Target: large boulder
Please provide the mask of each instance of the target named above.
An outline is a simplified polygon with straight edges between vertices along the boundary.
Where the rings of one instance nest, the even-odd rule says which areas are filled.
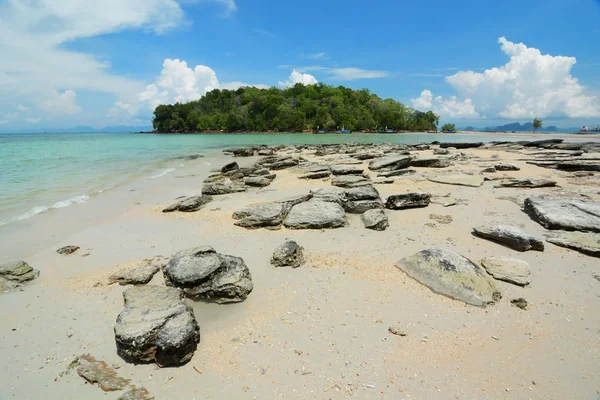
[[[167,286],[180,288],[187,297],[194,299],[200,299],[213,301],[217,303],[243,302],[253,289],[253,285],[249,269],[241,258],[220,254],[209,246],[202,246],[181,251],[175,254],[163,268],[163,273]]]
[[[269,203],[262,203],[251,205],[240,211],[238,211],[233,214],[233,218],[236,219],[235,225],[247,228],[264,228],[262,227],[278,228],[282,224],[284,216],[284,207],[282,203],[276,202]]]
[[[397,195],[393,195],[388,197],[385,204],[385,208],[395,210],[399,210],[411,208],[427,207],[429,204],[432,196],[428,193],[420,192],[414,193],[408,193]]]
[[[600,202],[574,199],[553,199],[541,197],[530,197],[525,200],[524,205],[524,210],[532,219],[548,229],[552,229],[572,231],[579,231],[600,232]]]
[[[373,171],[376,171],[384,169],[389,170],[395,170],[409,167],[412,159],[412,157],[407,155],[392,155],[388,156],[382,157],[374,159],[370,162],[368,168]]]
[[[498,183],[493,187],[498,188],[535,188],[552,187],[556,186],[557,182],[552,180],[544,179],[530,179],[526,178],[524,179],[515,179],[503,180]]]
[[[303,248],[294,241],[289,240],[285,242],[275,250],[271,258],[271,264],[276,267],[287,267],[298,268],[304,263]]]
[[[344,210],[341,205],[334,202],[327,202],[314,199],[310,201],[298,204],[292,207],[284,221],[284,226],[290,229],[313,229],[336,228],[345,226],[347,222]]]
[[[247,191],[245,190],[247,189],[243,186],[238,185],[229,179],[225,179],[225,180],[217,182],[209,183],[205,183],[202,188],[202,195],[221,195]]]
[[[159,256],[149,259],[144,259],[132,268],[123,269],[109,276],[108,281],[108,285],[118,283],[121,285],[138,285],[147,284],[160,269],[169,261],[163,257]]]
[[[515,250],[525,252],[523,251],[533,250],[544,251],[544,245],[543,241],[530,234],[524,232],[518,228],[510,226],[498,225],[487,225],[474,228],[473,231],[476,236],[497,242],[507,246]]]
[[[495,284],[484,271],[470,260],[450,250],[430,248],[419,252],[398,262],[396,266],[408,275],[422,284],[428,287],[434,292],[476,306],[485,306],[496,301],[500,297]]]
[[[596,233],[570,232],[558,232],[557,232],[546,235],[546,241],[556,245],[576,250],[585,254],[596,257],[600,257],[600,234]]]
[[[366,211],[362,214],[361,219],[366,229],[371,229],[377,231],[384,231],[389,225],[389,220],[383,209],[371,209]]]
[[[3,264],[0,265],[0,293],[5,292],[20,287],[25,283],[35,279],[39,276],[40,272],[32,267],[24,261],[17,261]]]
[[[183,300],[180,290],[173,288],[158,286],[136,286],[123,291],[125,309],[118,315],[114,328],[117,350],[120,356],[128,362],[141,363],[148,363],[153,362],[162,367],[179,365],[184,364],[191,359],[200,339],[199,328],[192,309]]]
[[[456,174],[445,174],[431,177],[428,177],[428,180],[432,182],[452,185],[456,185],[474,187],[479,187],[483,185],[484,181],[484,177],[480,175]]]
[[[512,258],[504,257],[488,257],[481,260],[481,264],[486,270],[486,271],[496,279],[522,286],[525,286],[531,283],[530,272],[530,268],[528,263],[524,261]]]

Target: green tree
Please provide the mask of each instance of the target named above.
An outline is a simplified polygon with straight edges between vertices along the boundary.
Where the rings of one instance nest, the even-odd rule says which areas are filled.
[[[542,120],[538,119],[539,118],[534,118],[533,123],[533,127],[534,131],[538,131],[537,130],[542,128]]]
[[[454,125],[456,124],[446,123],[439,129],[443,132],[454,131],[456,131],[456,126]]]

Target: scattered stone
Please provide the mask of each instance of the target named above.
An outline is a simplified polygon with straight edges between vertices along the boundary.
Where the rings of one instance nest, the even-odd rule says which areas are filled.
[[[294,241],[288,240],[276,249],[271,258],[271,264],[276,267],[287,267],[298,268],[304,263],[303,248]]]
[[[429,177],[428,180],[432,182],[440,183],[445,184],[466,186],[473,187],[478,187],[482,186],[484,181],[484,177],[480,175],[454,174],[447,174],[442,175],[438,175],[433,177]]]
[[[270,203],[263,203],[255,204],[233,214],[233,218],[238,220],[235,225],[247,228],[266,228],[264,227],[278,228],[283,223],[284,213],[285,211],[283,203],[275,202]]]
[[[391,155],[393,156],[388,156],[377,158],[371,161],[368,168],[373,171],[376,171],[384,169],[391,170],[395,170],[409,167],[412,159],[412,157],[405,155]]]
[[[496,173],[497,171],[495,167],[493,166],[485,168],[480,172],[485,173]]]
[[[487,239],[503,244],[515,250],[524,252],[525,251],[531,250],[544,251],[544,242],[531,235],[524,232],[518,228],[510,226],[497,225],[497,226],[488,225],[479,227],[473,229],[475,235]]]
[[[110,276],[107,283],[109,285],[116,283],[123,285],[136,285],[147,284],[160,269],[165,265],[168,260],[161,256],[160,256],[149,259],[144,259],[134,267],[121,270]]]
[[[245,178],[244,183],[246,186],[255,187],[264,187],[269,186],[272,182],[272,180],[266,177],[262,176],[259,176],[255,177],[249,177]]]
[[[417,167],[438,168],[445,168],[451,166],[452,162],[450,158],[444,157],[433,157],[429,158],[421,158],[413,159],[410,164],[411,167]]]
[[[600,202],[572,199],[553,199],[541,197],[530,197],[525,200],[524,205],[524,210],[532,219],[548,229],[559,230],[600,232]]]
[[[379,192],[372,186],[359,186],[361,187],[351,188],[345,191],[345,196],[347,200],[374,200],[380,198]]]
[[[364,170],[361,168],[349,166],[341,165],[333,165],[335,166],[331,166],[331,172],[335,175],[357,175],[362,174]]]
[[[529,285],[531,281],[530,274],[530,268],[528,263],[524,261],[512,258],[504,257],[488,257],[481,260],[481,264],[486,270],[486,271],[496,279],[522,286]]]
[[[408,275],[422,284],[428,287],[434,292],[476,306],[484,306],[495,302],[499,295],[495,284],[481,268],[463,256],[450,250],[433,248],[423,250],[398,262],[396,266]]]
[[[207,204],[213,200],[213,197],[208,195],[202,195],[190,197],[184,200],[178,204],[177,210],[181,212],[194,212],[198,211],[203,208]],[[162,211],[165,212],[165,210]]]
[[[125,308],[117,318],[114,328],[117,350],[120,356],[128,362],[143,363],[155,362],[159,367],[173,366],[185,364],[191,359],[200,339],[199,328],[192,309],[183,301],[181,291],[175,288],[159,286],[136,286],[125,290],[123,294]]]
[[[519,308],[523,310],[527,310],[528,304],[527,300],[523,298],[516,298],[518,299],[513,299],[510,301],[512,305]]]
[[[331,171],[329,170],[324,170],[322,171],[310,172],[306,174],[299,176],[299,179],[320,179],[327,178],[331,176]]]
[[[449,154],[449,150],[446,148],[436,148],[438,149],[434,149],[433,152],[434,155],[445,155]]]
[[[383,209],[385,204],[379,199],[375,199],[373,200],[363,200],[349,201],[345,201],[342,205],[345,211],[350,214],[362,214],[368,210],[377,209]]]
[[[370,179],[361,175],[344,175],[340,176],[334,176],[331,181],[331,185],[334,186],[348,188],[367,185],[371,185]]]
[[[453,220],[452,216],[450,215],[444,215],[434,214],[430,214],[429,217],[430,219],[440,223],[443,224],[450,224]]]
[[[73,253],[80,249],[80,247],[79,246],[69,245],[70,246],[65,246],[55,251],[59,254],[64,255],[68,255]]]
[[[380,179],[376,179],[372,181],[373,184],[378,185],[388,184],[392,184],[394,183],[394,179],[390,178],[381,179],[380,177]]]
[[[242,258],[217,253],[210,245],[187,249],[176,253],[163,268],[163,273],[166,285],[181,289],[186,296],[194,300],[201,299],[218,303],[243,302],[253,290],[253,285],[250,272]]]
[[[410,193],[395,195],[388,197],[385,204],[385,208],[395,210],[400,210],[410,208],[427,207],[430,202],[431,196],[429,193],[417,192],[415,193]]]
[[[222,167],[221,170],[222,173],[226,173],[231,171],[238,170],[239,168],[239,166],[237,162],[231,162]]]
[[[511,179],[509,180],[504,180],[500,182],[493,187],[498,188],[535,188],[552,187],[556,186],[557,182],[555,181],[544,179]]]
[[[513,164],[503,163],[499,163],[494,165],[495,170],[500,171],[519,171],[520,169],[519,167]]]
[[[399,170],[394,170],[386,172],[380,173],[376,176],[381,177],[390,177],[406,175],[412,175],[416,173],[416,171],[411,169],[397,169]]]
[[[23,261],[18,261],[16,262],[11,262],[0,265],[0,294],[19,287],[27,282],[37,278],[41,272],[33,268],[30,265]]]
[[[284,221],[284,226],[290,229],[314,229],[337,228],[347,225],[347,222],[344,210],[341,205],[334,202],[327,202],[314,199],[310,201],[298,204],[292,207]]]
[[[407,333],[402,329],[398,326],[390,326],[388,329],[388,330],[391,334],[404,337],[405,336],[407,336]]]
[[[261,168],[254,171],[253,175],[258,176],[263,176],[270,175],[270,171],[268,169],[264,168]]]
[[[546,235],[546,241],[562,247],[564,247],[576,250],[582,253],[596,257],[600,257],[600,234],[596,233],[570,232],[561,231],[563,232],[550,233]]]
[[[363,223],[366,229],[371,229],[377,231],[384,231],[389,225],[389,221],[387,216],[382,209],[372,209],[364,212],[361,217]]]
[[[97,384],[103,391],[108,392],[122,390],[129,386],[130,382],[129,380],[118,376],[115,370],[109,366],[103,361],[99,361],[89,354],[85,354],[77,358],[76,362],[77,368],[77,373],[83,378],[91,384]]]
[[[202,195],[219,195],[235,193],[241,192],[245,192],[247,188],[234,184],[230,179],[226,179],[220,182],[208,183],[204,184],[202,188]]]

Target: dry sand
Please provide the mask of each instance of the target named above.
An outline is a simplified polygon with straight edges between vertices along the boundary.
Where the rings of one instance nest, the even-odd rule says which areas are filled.
[[[267,188],[218,197],[200,212],[164,214],[159,211],[179,196],[198,194],[208,171],[231,160],[219,154],[185,163],[184,169],[157,179],[141,178],[83,203],[0,229],[0,260],[22,259],[41,271],[41,277],[19,291],[0,296],[0,351],[4,358],[0,370],[0,399],[117,399],[119,393],[106,393],[82,380],[76,373],[63,374],[74,357],[86,353],[120,367],[117,372],[158,399],[589,399],[600,396],[600,282],[592,276],[600,273],[600,260],[547,243],[545,251],[521,253],[471,235],[472,228],[483,223],[511,224],[540,237],[546,230],[524,214],[516,203],[528,195],[563,192],[572,197],[600,198],[600,183],[592,178],[567,179],[566,174],[517,161],[524,154],[487,150],[465,150],[478,157],[444,170],[475,171],[497,162],[515,162],[522,171],[497,173],[519,178],[551,178],[559,181],[560,188],[528,189],[493,189],[494,181],[477,188],[445,185],[427,181],[424,177],[443,171],[419,167],[417,175],[400,178],[390,185],[376,185],[382,196],[422,190],[460,200],[458,205],[446,208],[436,204],[420,209],[387,212],[391,225],[384,233],[364,229],[359,215],[349,215],[349,227],[329,231],[247,230],[234,226],[231,213],[253,203],[280,199],[330,185],[329,181],[303,181],[292,170],[278,171],[278,178]],[[106,278],[116,270],[156,255],[170,256],[178,250],[208,244],[220,252],[242,257],[251,270],[255,289],[244,303],[224,305],[191,302],[201,329],[202,340],[192,360],[183,367],[160,369],[154,365],[127,365],[116,353],[112,324],[122,308],[122,286],[106,286]],[[533,283],[525,288],[497,281],[504,297],[498,304],[482,309],[435,294],[394,267],[397,261],[427,247],[450,248],[475,261],[488,256],[512,256],[530,263]],[[268,262],[273,251],[286,237],[297,241],[307,252],[307,264],[299,269],[273,268]],[[59,256],[54,250],[72,243],[82,248],[70,256]],[[521,296],[531,304],[526,311],[513,307],[509,300]],[[454,221],[445,225],[429,218],[431,214],[450,215]],[[390,326],[399,325],[407,334],[404,338],[387,332]],[[164,284],[160,271],[151,283]],[[243,165],[253,163],[256,159],[237,159]]]

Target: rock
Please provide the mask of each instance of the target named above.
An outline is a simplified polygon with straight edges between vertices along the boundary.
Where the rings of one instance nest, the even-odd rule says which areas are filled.
[[[176,211],[179,209],[179,204],[180,206],[181,201],[178,202],[170,205],[161,211],[164,213],[168,213]]]
[[[253,285],[249,269],[241,258],[220,254],[209,246],[202,246],[181,251],[175,254],[163,268],[163,273],[166,285],[180,288],[187,297],[194,299],[202,299],[222,303],[239,302],[244,301],[253,289]]]
[[[453,220],[452,216],[450,215],[444,215],[434,214],[430,214],[429,217],[430,219],[440,223],[443,224],[450,224]]]
[[[370,179],[365,177],[361,175],[344,175],[340,176],[334,176],[331,181],[331,185],[339,187],[350,188],[360,186],[369,185],[371,184]]]
[[[132,387],[126,392],[121,395],[117,400],[155,400],[155,398],[151,396],[147,390],[148,389],[142,388]]]
[[[494,302],[499,296],[495,284],[481,268],[468,259],[450,250],[433,248],[423,250],[398,262],[396,266],[422,284],[428,287],[434,292],[476,306],[484,306]]]
[[[178,204],[177,210],[181,212],[194,212],[198,211],[203,208],[207,204],[213,200],[213,197],[208,195],[202,195],[190,197],[184,200]]]
[[[64,255],[68,255],[73,253],[80,249],[80,247],[79,246],[69,245],[70,246],[65,246],[55,251],[59,254]]]
[[[264,168],[261,168],[254,171],[253,175],[258,176],[263,176],[270,175],[270,171],[268,169]]]
[[[446,148],[437,148],[439,149],[434,149],[433,152],[434,155],[445,155],[449,154],[449,150]]]
[[[450,158],[434,157],[428,158],[421,158],[413,159],[410,164],[411,167],[418,167],[439,168],[445,168],[451,166],[452,162]]]
[[[385,204],[379,199],[375,199],[373,200],[363,200],[349,201],[345,201],[342,205],[345,211],[350,214],[362,214],[368,210],[377,209],[383,209]]]
[[[429,177],[428,180],[432,182],[440,183],[445,184],[466,186],[473,187],[478,187],[482,186],[484,181],[484,177],[480,175],[454,174],[445,175],[438,175],[433,177]]]
[[[330,187],[332,188],[318,189],[320,190],[310,191],[314,199],[317,200],[329,202],[334,202],[343,205],[346,201],[346,190],[338,187]]]
[[[345,196],[347,200],[374,200],[380,198],[379,192],[372,186],[359,186],[361,187],[351,188],[345,191]]]
[[[304,263],[303,248],[294,241],[288,240],[276,249],[271,258],[271,264],[276,267],[287,267],[298,268]]]
[[[381,177],[389,177],[407,175],[412,175],[416,173],[416,171],[411,169],[401,169],[397,170],[394,170],[386,172],[380,173],[376,176]]]
[[[530,197],[525,200],[524,205],[524,210],[532,219],[548,229],[558,230],[600,232],[600,202],[574,199],[553,199],[541,197]]]
[[[299,164],[299,160],[293,159],[289,159],[275,162],[269,166],[270,171],[271,170],[281,170],[293,167],[298,165]]]
[[[485,168],[480,172],[485,173],[496,173],[497,171],[495,167],[493,166]]]
[[[239,168],[239,166],[237,162],[231,162],[222,167],[221,170],[222,173],[226,173],[231,171],[238,170]]]
[[[519,144],[521,144],[526,147],[535,147],[548,148],[552,147],[552,145],[560,144],[565,140],[563,139],[546,139],[542,140],[526,142],[519,142]]]
[[[388,197],[385,204],[385,208],[395,210],[400,210],[410,208],[427,207],[430,202],[431,196],[429,193],[417,192],[415,193],[410,193],[395,195]]]
[[[382,209],[371,209],[366,211],[362,214],[361,219],[366,229],[371,229],[377,231],[384,231],[389,225],[388,217]]]
[[[333,202],[327,202],[316,200],[312,200],[307,202],[298,204],[292,207],[284,221],[284,226],[290,229],[313,229],[336,228],[345,226],[347,222],[344,210],[341,205]]]
[[[116,283],[123,285],[136,285],[147,284],[160,269],[165,265],[168,260],[165,258],[161,256],[143,260],[134,267],[121,270],[110,276],[107,283],[109,285]]]
[[[254,148],[250,147],[248,148],[243,148],[235,149],[231,150],[234,156],[239,157],[250,157],[254,156]]]
[[[496,279],[516,284],[516,285],[523,286],[529,285],[531,281],[530,276],[530,268],[528,263],[524,261],[512,258],[504,257],[488,257],[481,260],[481,264],[486,270],[486,271]]]
[[[513,164],[503,163],[497,163],[499,164],[495,164],[494,167],[496,171],[519,171],[520,169],[519,167]]]
[[[323,171],[310,172],[306,174],[299,176],[299,179],[320,179],[327,178],[331,175],[331,171],[327,170],[323,170]]]
[[[375,159],[370,162],[368,168],[373,171],[376,171],[384,169],[389,170],[394,170],[401,169],[409,167],[412,159],[412,157],[405,155],[393,155],[391,156],[380,157]]]
[[[394,179],[392,178],[379,178],[374,180],[371,182],[375,185],[392,184],[394,183]]]
[[[446,207],[452,206],[457,204],[457,202],[455,199],[447,197],[432,196],[430,202],[430,203],[434,204],[438,204],[443,206]]]
[[[508,188],[512,187],[519,188],[533,188],[552,187],[556,186],[557,182],[545,179],[511,179],[501,181],[494,186],[496,188]]]
[[[262,176],[260,177],[249,177],[245,178],[244,183],[246,186],[255,187],[264,187],[269,186],[272,182],[272,180]]]
[[[557,163],[556,168],[560,170],[571,171],[600,171],[600,163],[596,162],[576,161],[566,161]]]
[[[568,232],[563,232],[550,233],[546,235],[546,241],[559,246],[573,249],[585,254],[597,257],[600,257],[600,234],[596,233]]]
[[[16,262],[11,262],[0,265],[0,293],[8,291],[19,287],[23,284],[37,278],[41,272],[33,268],[30,265],[23,261],[18,261]]]
[[[526,310],[528,306],[528,302],[523,298],[516,298],[518,299],[513,299],[510,301],[512,305],[519,308],[523,310]]]
[[[129,380],[118,376],[117,372],[103,361],[99,361],[89,354],[85,354],[77,358],[76,362],[77,368],[77,373],[88,382],[91,384],[97,384],[103,391],[108,392],[122,390],[131,385]]]
[[[235,193],[247,191],[245,187],[236,185],[230,179],[226,179],[220,182],[208,183],[204,184],[202,188],[202,195],[219,195]]]
[[[285,212],[283,203],[273,202],[271,203],[263,203],[255,204],[233,214],[233,218],[238,220],[235,225],[248,228],[278,227],[283,223],[284,213]]]
[[[464,149],[469,148],[475,148],[483,146],[483,142],[466,142],[462,143],[458,142],[456,143],[439,143],[439,147],[443,149],[444,148]]]
[[[362,174],[364,170],[361,168],[343,165],[333,165],[335,166],[331,166],[331,172],[335,175],[357,175]]]
[[[389,333],[399,336],[407,336],[406,332],[398,326],[390,326],[388,329]]]
[[[491,240],[505,245],[515,250],[525,252],[523,251],[533,250],[544,251],[544,243],[535,237],[515,227],[499,225],[495,226],[488,225],[474,228],[474,234],[479,237]]]
[[[258,155],[261,156],[270,156],[274,154],[274,151],[271,149],[261,149],[258,151]]]

